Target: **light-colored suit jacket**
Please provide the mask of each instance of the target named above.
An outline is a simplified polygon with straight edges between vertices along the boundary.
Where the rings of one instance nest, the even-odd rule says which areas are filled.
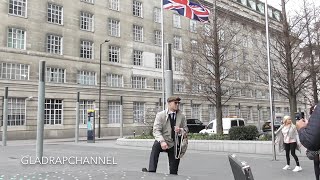
[[[157,113],[154,123],[153,128],[153,134],[156,140],[160,142],[161,141],[165,141],[168,145],[169,148],[172,148],[174,146],[174,142],[171,135],[172,130],[171,127],[170,118],[168,114],[168,109],[167,109]],[[187,124],[186,120],[185,115],[181,113],[182,112],[178,110],[176,114],[176,126],[180,127],[184,132],[188,132]]]

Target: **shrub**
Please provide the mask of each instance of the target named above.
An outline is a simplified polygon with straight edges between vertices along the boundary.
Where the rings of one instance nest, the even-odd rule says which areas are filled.
[[[211,135],[207,134],[191,133],[188,133],[188,139],[191,140],[228,140],[229,138],[229,136],[227,135],[219,135],[215,134]],[[139,135],[134,137],[126,137],[129,139],[154,139],[154,136],[146,134],[141,134],[143,135]]]
[[[230,140],[255,140],[257,138],[258,134],[258,130],[256,126],[250,125],[248,126],[233,127],[229,130],[229,134]]]
[[[150,135],[146,134],[148,135],[142,134],[144,135],[140,135],[133,137],[134,136],[128,137],[126,138],[128,139],[154,139],[154,136]]]
[[[222,135],[212,134],[212,135],[205,133],[206,134],[194,133],[189,133],[188,136],[189,139],[192,140],[225,140],[229,139],[228,135]]]
[[[272,139],[272,134],[268,133],[263,133],[265,134],[261,134],[258,139],[258,140],[263,141],[271,141]]]

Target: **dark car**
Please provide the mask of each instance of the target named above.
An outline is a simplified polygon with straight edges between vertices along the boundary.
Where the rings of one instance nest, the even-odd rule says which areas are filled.
[[[199,133],[203,128],[204,130],[206,126],[198,119],[187,119],[187,126],[189,130],[189,133]]]
[[[272,122],[269,121],[265,122],[262,126],[262,131],[265,132],[271,131],[271,123]],[[279,121],[274,121],[274,128],[275,132],[281,125],[281,122]]]

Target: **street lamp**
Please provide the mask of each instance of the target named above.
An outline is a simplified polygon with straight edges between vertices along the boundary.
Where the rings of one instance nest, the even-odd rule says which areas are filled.
[[[100,44],[100,54],[99,69],[100,67],[99,74],[99,108],[98,123],[98,138],[100,138],[101,130],[101,80],[102,74],[101,76],[102,65],[101,67],[102,61],[102,45],[105,43],[109,42],[111,40],[106,39],[103,43]]]

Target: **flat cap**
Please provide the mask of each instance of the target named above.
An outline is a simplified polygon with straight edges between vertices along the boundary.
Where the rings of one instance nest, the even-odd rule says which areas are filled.
[[[167,100],[167,102],[178,101],[182,100],[181,99],[180,97],[176,96],[170,96]]]

